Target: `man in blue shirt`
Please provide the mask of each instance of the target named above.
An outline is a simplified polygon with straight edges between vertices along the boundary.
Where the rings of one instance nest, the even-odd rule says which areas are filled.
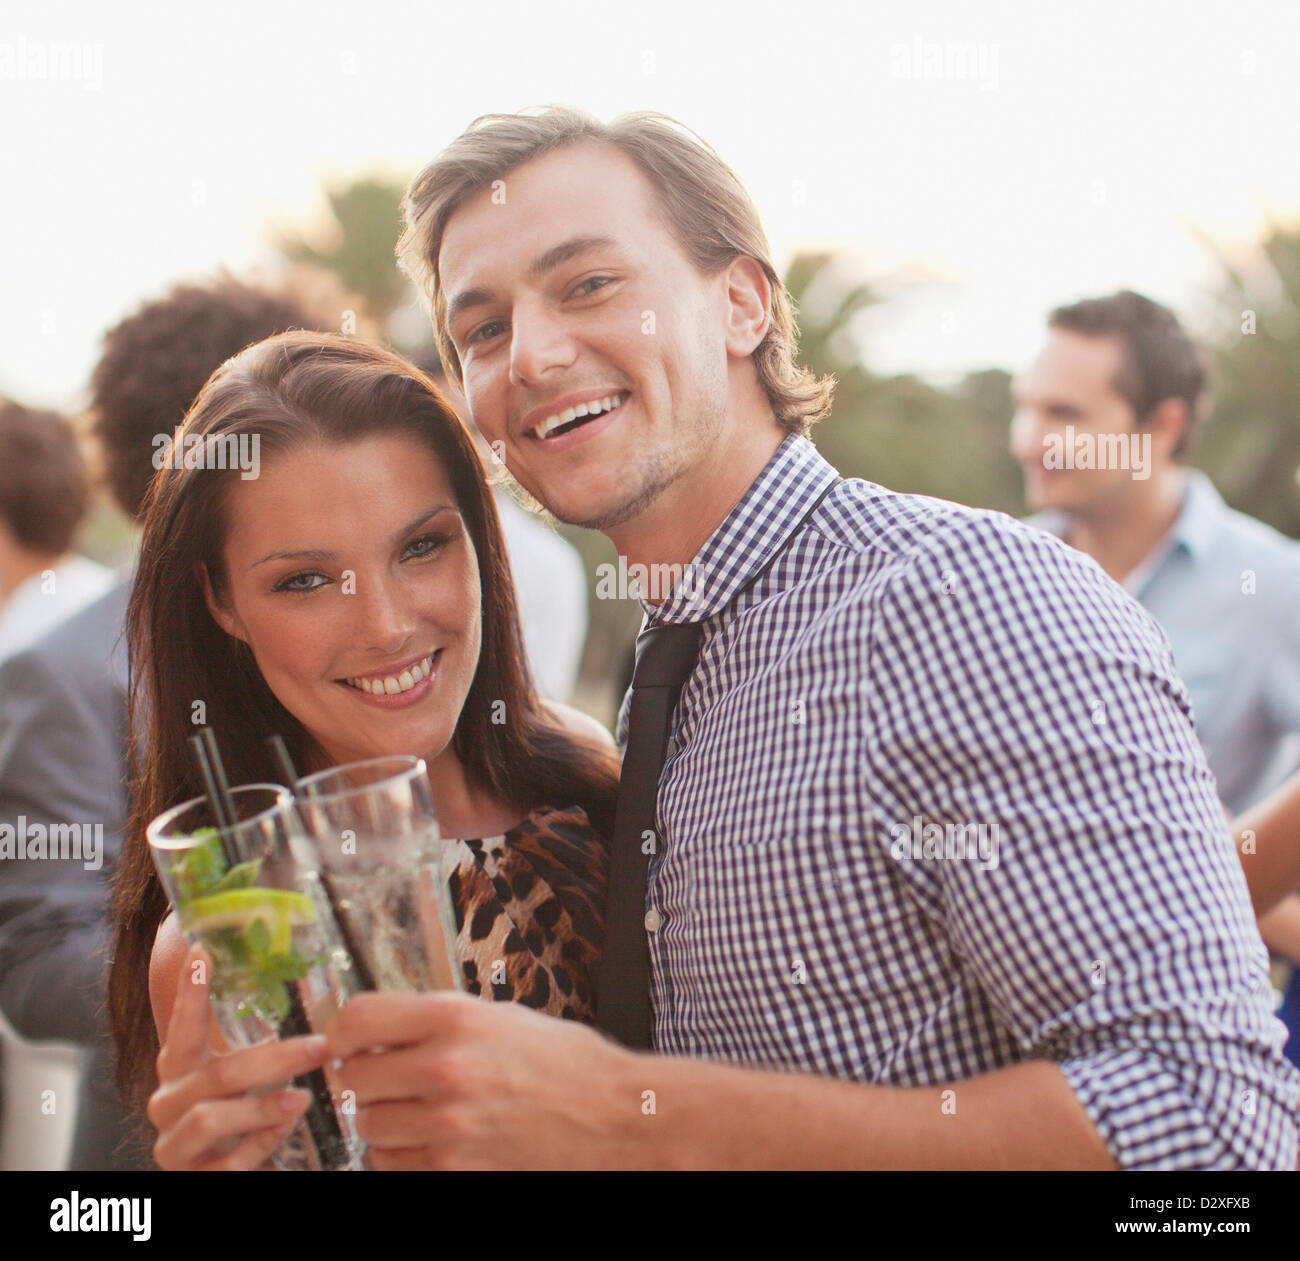
[[[1027,519],[1090,555],[1155,617],[1171,642],[1176,666],[1191,693],[1195,725],[1225,806],[1235,817],[1262,799],[1300,764],[1300,544],[1226,505],[1206,475],[1185,465],[1204,404],[1206,375],[1196,348],[1171,311],[1127,290],[1053,311],[1046,347],[1013,387],[1017,404],[1011,438],[1013,452],[1025,471],[1027,500],[1036,513]],[[1300,897],[1293,896],[1260,922],[1265,940],[1281,954],[1300,960]]]

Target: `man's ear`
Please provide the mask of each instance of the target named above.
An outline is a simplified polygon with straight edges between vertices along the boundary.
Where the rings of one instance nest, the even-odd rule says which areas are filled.
[[[246,643],[248,639],[240,621],[231,606],[223,602],[214,589],[206,565],[199,564],[199,574],[203,589],[206,604],[210,614],[219,626],[229,635]]]
[[[735,257],[724,273],[728,306],[728,320],[726,342],[728,352],[739,358],[748,357],[761,343],[770,325],[771,286],[760,264],[750,256],[742,254]]]
[[[1156,405],[1141,428],[1152,434],[1152,445],[1156,453],[1164,459],[1170,459],[1191,422],[1185,400],[1171,397]]]

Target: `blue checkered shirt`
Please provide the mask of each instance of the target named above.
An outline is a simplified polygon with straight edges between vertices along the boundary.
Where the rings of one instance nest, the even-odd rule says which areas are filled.
[[[1300,1075],[1281,1055],[1286,1029],[1273,1015],[1266,952],[1167,642],[1154,620],[1088,557],[1008,517],[846,479],[800,524],[836,473],[805,437],[789,436],[659,608],[642,601],[650,622],[704,621],[700,660],[681,697],[658,794],[657,841],[646,892],[657,1050],[770,1069],[808,1070],[855,1082],[922,1087],[957,1082],[1032,1058],[1055,1060],[1120,1167],[1295,1169]],[[627,697],[617,731],[626,741]]]

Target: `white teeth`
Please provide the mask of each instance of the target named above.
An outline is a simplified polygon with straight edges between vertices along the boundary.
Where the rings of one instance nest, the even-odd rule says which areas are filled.
[[[554,430],[579,418],[594,416],[619,406],[620,396],[616,394],[604,398],[570,408],[549,417],[535,430],[536,437],[546,439]]]
[[[396,676],[389,676],[382,679],[375,679],[367,677],[354,677],[346,680],[350,685],[373,695],[393,695],[408,691],[432,674],[432,664],[435,653]]]

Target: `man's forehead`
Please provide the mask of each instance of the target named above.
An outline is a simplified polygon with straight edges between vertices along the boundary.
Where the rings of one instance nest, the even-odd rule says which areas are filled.
[[[654,210],[652,189],[636,164],[616,147],[607,143],[583,142],[528,161],[467,197],[450,215],[442,235],[437,263],[443,287],[476,285],[479,273],[505,261],[531,261],[543,252],[564,241],[582,237],[608,237],[621,242]]]
[[[1122,348],[1116,339],[1106,336],[1089,336],[1054,328],[1040,354],[1014,385],[1022,393],[1071,391],[1078,393],[1113,390],[1120,365]]]

